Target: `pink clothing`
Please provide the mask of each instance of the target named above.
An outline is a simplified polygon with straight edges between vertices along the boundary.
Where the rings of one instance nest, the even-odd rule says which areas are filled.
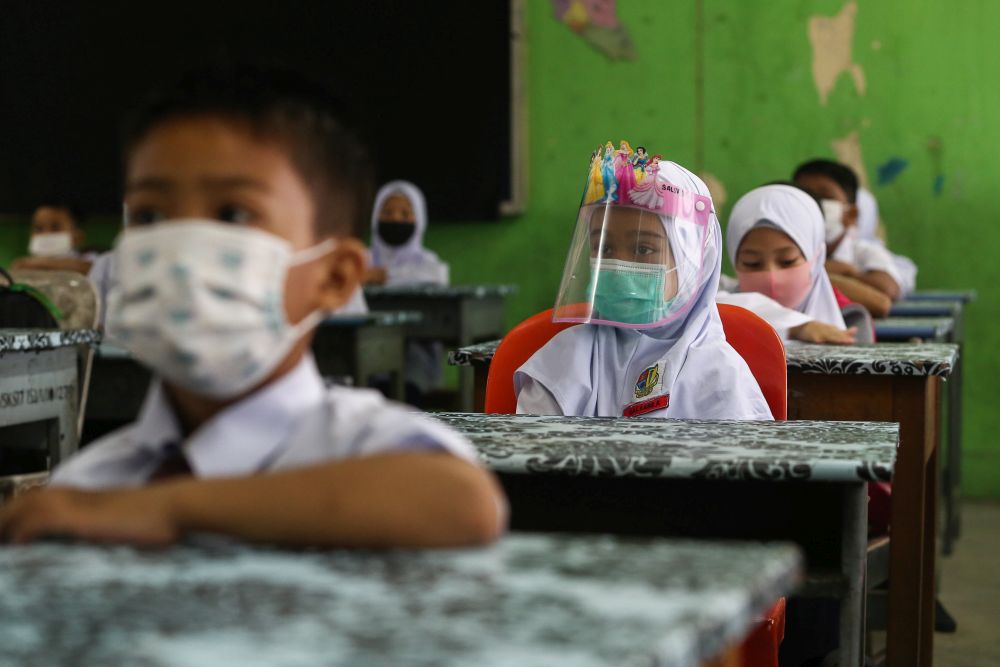
[[[658,164],[652,163],[646,167],[646,176],[641,183],[635,184],[629,196],[632,202],[638,205],[655,210],[660,208],[662,201],[662,197],[658,188],[656,187],[659,168]]]
[[[629,199],[629,192],[637,186],[635,177],[634,168],[629,159],[629,154],[627,150],[617,150],[615,160],[615,177],[617,184],[618,201],[625,204]]]

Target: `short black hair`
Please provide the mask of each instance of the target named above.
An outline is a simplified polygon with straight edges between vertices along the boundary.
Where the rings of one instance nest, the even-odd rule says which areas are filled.
[[[852,169],[841,163],[826,159],[813,159],[797,166],[793,178],[798,179],[800,175],[813,174],[825,176],[835,181],[845,192],[850,203],[855,203],[859,184],[858,177]]]
[[[86,220],[86,215],[84,210],[77,203],[67,200],[53,197],[44,199],[36,207],[36,211],[41,208],[53,208],[67,211],[77,227],[82,228]]]
[[[311,192],[316,212],[316,236],[321,237],[336,235],[358,235],[365,225],[372,202],[374,187],[373,170],[366,147],[352,127],[348,126],[346,108],[325,86],[291,71],[250,64],[220,64],[189,72],[171,85],[152,92],[127,119],[122,140],[126,164],[132,152],[153,129],[167,122],[188,117],[218,117],[246,127],[256,137],[280,144]]]

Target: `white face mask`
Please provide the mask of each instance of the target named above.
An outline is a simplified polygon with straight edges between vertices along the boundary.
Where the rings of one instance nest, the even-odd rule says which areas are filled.
[[[825,229],[825,239],[827,243],[831,243],[835,242],[842,236],[845,231],[843,220],[845,209],[844,204],[838,200],[830,199],[821,199],[820,202],[824,217]]]
[[[30,239],[29,244],[29,252],[31,256],[40,257],[51,257],[72,255],[74,250],[73,243],[73,238],[71,232],[57,232],[55,233],[33,234]]]
[[[325,314],[316,310],[294,326],[287,321],[283,300],[287,269],[292,266],[309,262],[329,253],[335,245],[333,238],[293,255],[289,242],[263,231],[206,220],[181,220],[130,230],[121,236],[115,247],[118,282],[109,292],[106,328],[109,335],[167,380],[196,393],[220,399],[231,398],[255,387],[277,367],[297,341],[322,320]]]

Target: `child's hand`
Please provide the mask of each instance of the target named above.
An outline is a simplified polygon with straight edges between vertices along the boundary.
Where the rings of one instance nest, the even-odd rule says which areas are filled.
[[[48,537],[67,537],[102,542],[117,542],[148,546],[163,546],[175,541],[181,536],[168,505],[167,483],[138,489],[93,492],[69,489],[49,488],[31,491],[0,507],[0,541],[8,543],[25,543]]]
[[[856,342],[857,327],[851,327],[845,331],[825,323],[814,320],[788,330],[791,338],[811,343],[834,344],[850,345]]]

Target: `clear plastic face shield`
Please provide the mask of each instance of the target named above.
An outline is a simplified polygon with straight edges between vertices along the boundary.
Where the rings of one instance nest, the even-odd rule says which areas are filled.
[[[571,243],[554,311],[554,321],[601,324],[636,329],[660,327],[684,316],[694,304],[711,272],[705,264],[710,244],[714,243],[710,222],[712,207],[711,198],[677,187],[662,175],[657,155],[639,179],[639,168],[622,159],[613,179],[602,181],[602,192],[593,187],[597,180],[590,176]]]

